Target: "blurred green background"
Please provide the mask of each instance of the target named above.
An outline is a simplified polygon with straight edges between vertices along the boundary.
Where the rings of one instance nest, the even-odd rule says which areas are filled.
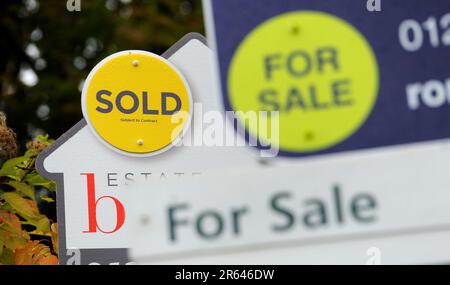
[[[16,132],[22,149],[27,141],[39,134],[47,133],[53,138],[57,138],[82,118],[80,99],[82,85],[90,70],[103,58],[117,51],[129,49],[140,49],[160,54],[188,32],[199,32],[204,34],[202,15],[201,0],[81,0],[81,11],[69,12],[66,7],[67,0],[0,0],[0,110],[6,113],[9,126]]]

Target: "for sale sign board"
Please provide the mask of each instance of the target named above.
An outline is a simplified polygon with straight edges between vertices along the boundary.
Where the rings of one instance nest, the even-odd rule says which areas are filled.
[[[299,157],[434,140],[450,137],[450,67],[450,3],[446,0],[434,0],[430,1],[412,0],[368,1],[364,0],[316,1],[288,0],[284,1],[266,0],[249,1],[231,0],[206,0],[204,3],[208,36],[216,56],[222,96],[227,110],[254,110],[279,111],[280,126],[278,139],[272,139],[272,143],[279,145],[281,155],[292,157]],[[255,137],[259,130],[247,126],[241,121],[240,127]],[[379,2],[374,10],[367,2]]]
[[[449,144],[432,143],[422,145],[362,154],[357,157],[343,159],[339,158],[312,161],[308,163],[279,167],[236,168],[227,172],[219,171],[206,177],[194,177],[184,182],[174,181],[160,185],[154,190],[144,183],[135,185],[138,199],[147,203],[134,202],[130,229],[133,237],[132,256],[139,263],[230,263],[257,264],[340,263],[363,264],[370,259],[367,251],[378,249],[383,264],[443,262],[449,259],[450,253],[447,240],[450,235],[449,195],[450,179],[447,172],[450,158]],[[431,239],[436,239],[432,244],[427,243]]]

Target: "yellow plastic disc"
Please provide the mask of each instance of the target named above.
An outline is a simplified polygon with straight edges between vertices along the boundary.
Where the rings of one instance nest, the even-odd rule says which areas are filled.
[[[146,156],[156,154],[166,150],[178,140],[189,125],[192,105],[192,99],[188,84],[180,72],[167,60],[154,54],[142,51],[125,51],[111,55],[98,64],[90,73],[83,89],[82,98],[83,113],[89,125],[97,136],[107,145],[122,153],[137,156]]]

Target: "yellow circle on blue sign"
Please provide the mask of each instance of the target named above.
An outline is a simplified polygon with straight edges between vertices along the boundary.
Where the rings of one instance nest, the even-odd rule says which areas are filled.
[[[135,50],[116,53],[104,59],[91,71],[84,85],[82,93],[82,108],[84,117],[96,136],[108,146],[121,153],[133,156],[148,156],[160,153],[168,149],[178,141],[187,129],[190,123],[192,104],[192,96],[187,82],[181,73],[167,60],[157,55],[148,52]]]
[[[245,38],[237,49],[231,61],[228,73],[228,101],[234,111],[243,111],[236,116],[251,135],[258,137],[260,141],[269,142],[286,153],[306,153],[323,150],[342,142],[358,130],[368,117],[377,98],[379,78],[377,61],[369,43],[359,31],[347,22],[333,15],[312,11],[297,11],[283,14],[272,18],[259,25]],[[248,123],[243,115],[249,111],[278,111],[279,126],[278,137],[270,127],[268,132],[260,132],[260,126]],[[269,124],[274,115],[266,122]]]

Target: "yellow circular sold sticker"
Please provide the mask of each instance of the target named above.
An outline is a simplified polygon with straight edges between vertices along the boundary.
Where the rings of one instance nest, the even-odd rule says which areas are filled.
[[[192,104],[192,99],[189,87],[182,74],[169,62],[165,59],[152,53],[141,51],[124,51],[109,56],[99,63],[89,74],[82,91],[82,103],[83,115],[98,138],[108,146],[121,153],[133,156],[147,156],[160,153],[168,149],[178,141],[189,126]]]
[[[278,135],[274,135],[274,129],[268,128],[268,132],[259,132],[261,126],[248,124],[241,115],[240,120],[250,134],[279,147],[281,151],[292,154],[307,153],[321,150],[334,146],[346,139],[358,130],[368,117],[375,103],[378,91],[379,78],[377,62],[370,45],[361,33],[347,22],[339,18],[325,13],[308,11],[286,13],[272,18],[259,25],[245,38],[236,51],[230,64],[228,76],[228,102],[232,109],[242,111],[242,115],[249,111],[279,111],[268,118],[268,125],[275,115],[279,121]]]

